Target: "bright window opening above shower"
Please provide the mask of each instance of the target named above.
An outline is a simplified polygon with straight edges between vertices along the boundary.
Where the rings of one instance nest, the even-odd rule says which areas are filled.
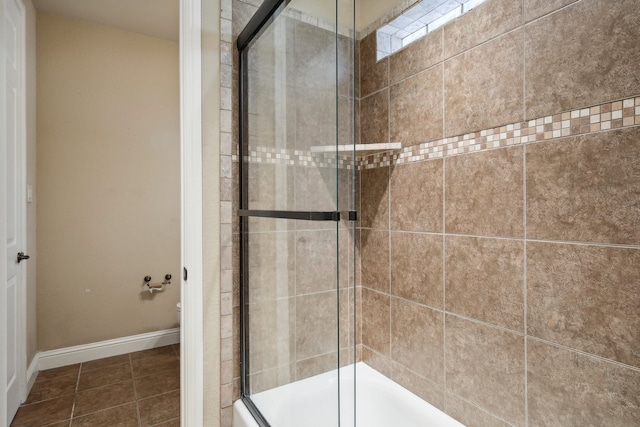
[[[377,30],[377,60],[381,60],[440,27],[450,21],[474,8],[486,0],[422,0],[389,23]]]

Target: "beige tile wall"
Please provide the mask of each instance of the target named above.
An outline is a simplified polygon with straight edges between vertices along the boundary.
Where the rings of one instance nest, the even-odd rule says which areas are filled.
[[[640,227],[640,104],[637,65],[640,61],[640,12],[635,1],[580,0],[537,1],[487,0],[483,5],[405,49],[377,63],[371,49],[376,34],[366,36],[361,43],[361,122],[370,126],[359,134],[363,143],[373,143],[388,132],[390,141],[404,143],[401,152],[362,161],[361,179],[362,357],[367,363],[471,427],[498,426],[634,426],[640,424]],[[388,123],[368,118],[367,114],[388,111]]]

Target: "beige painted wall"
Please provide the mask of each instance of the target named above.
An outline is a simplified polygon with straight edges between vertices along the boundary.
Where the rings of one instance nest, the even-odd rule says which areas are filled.
[[[180,252],[179,97],[177,43],[47,14],[37,13],[37,95],[38,267],[38,344],[42,351],[175,327],[175,305],[179,298]],[[176,278],[164,292],[151,295],[144,291],[143,276],[150,275],[159,282],[166,272]]]
[[[31,0],[24,0],[26,15],[26,130],[27,152],[27,184],[32,186],[34,196],[37,190],[36,185],[36,12]],[[27,263],[27,320],[26,329],[27,335],[26,339],[27,345],[27,367],[35,356],[38,350],[36,291],[37,254],[36,237],[36,197],[33,202],[27,204],[27,240],[26,251],[32,257]]]

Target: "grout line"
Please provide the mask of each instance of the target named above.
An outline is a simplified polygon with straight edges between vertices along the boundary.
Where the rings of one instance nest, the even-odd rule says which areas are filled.
[[[523,309],[524,343],[524,405],[525,427],[528,427],[529,422],[528,399],[528,345],[527,343],[528,325],[527,321],[528,317],[528,301],[527,292],[528,288],[527,277],[527,161],[527,148],[526,144],[523,148],[523,201],[523,230],[524,234],[523,239]]]
[[[513,423],[508,421],[501,417],[490,412],[485,408],[463,397],[456,393],[452,392],[448,392],[460,400],[461,400],[468,404],[497,419],[498,419],[508,425],[514,427],[517,425]]]
[[[134,392],[134,396],[136,407],[136,411],[138,422],[138,426],[141,426],[141,419],[140,410],[138,402],[137,388],[136,387],[135,378],[133,370],[133,365],[131,355],[131,353],[129,353],[129,359],[130,369],[132,377],[132,380]]]
[[[640,367],[630,365],[614,360],[610,359],[591,353],[590,353],[574,348],[558,343],[546,340],[545,339],[530,335],[527,335],[526,339],[549,345],[550,346],[567,351],[578,354],[582,356],[597,360],[604,363],[608,363],[640,373]]]
[[[442,176],[442,180],[443,184],[442,189],[443,198],[442,207],[442,283],[443,299],[442,303],[443,311],[443,383],[444,390],[443,395],[444,399],[445,411],[447,404],[446,394],[447,388],[447,371],[446,367],[447,359],[447,351],[446,353],[447,341],[446,318],[447,317],[446,296],[446,159],[443,159]]]

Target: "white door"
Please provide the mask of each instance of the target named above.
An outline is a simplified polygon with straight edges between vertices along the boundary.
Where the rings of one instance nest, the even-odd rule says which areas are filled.
[[[24,218],[24,151],[25,147],[24,112],[24,10],[17,0],[2,0],[4,4],[4,35],[3,40],[5,52],[6,82],[5,92],[6,172],[6,249],[7,265],[6,284],[2,291],[6,304],[6,344],[6,378],[7,426],[13,418],[20,404],[23,376],[21,367],[23,356],[21,345],[21,334],[25,332],[20,326],[22,308],[20,304],[24,285],[24,262],[18,262],[18,253],[24,250],[23,222]]]

